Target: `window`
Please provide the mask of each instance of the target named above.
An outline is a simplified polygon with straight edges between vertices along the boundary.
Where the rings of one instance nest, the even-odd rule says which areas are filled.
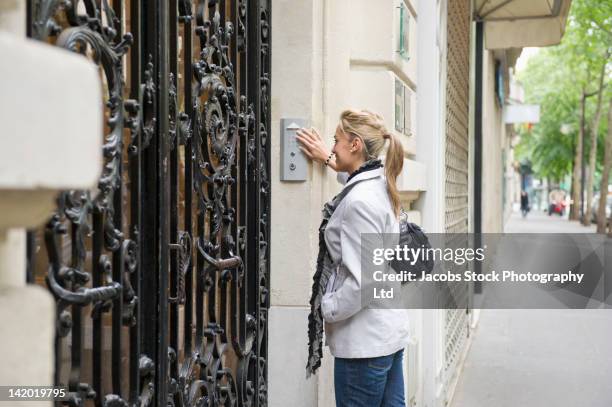
[[[496,61],[495,66],[495,91],[498,102],[500,107],[504,105],[505,97],[505,92],[504,73],[500,61]]]
[[[410,103],[411,91],[400,79],[396,78],[395,79],[395,130],[408,136],[411,135],[410,110]]]
[[[395,82],[395,130],[401,133],[405,132],[404,131],[404,108],[403,104],[404,92],[403,85],[400,80],[399,81],[396,77]]]
[[[402,2],[400,6],[399,21],[398,50],[398,52],[403,59],[409,59],[409,29],[410,13],[406,5]]]

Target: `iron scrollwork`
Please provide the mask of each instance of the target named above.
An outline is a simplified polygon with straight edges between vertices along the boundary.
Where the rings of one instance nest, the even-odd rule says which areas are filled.
[[[69,385],[71,399],[66,404],[82,407],[88,399],[101,406],[267,406],[267,311],[269,307],[270,170],[269,149],[270,113],[270,0],[162,0],[154,6],[143,0],[27,0],[31,36],[81,54],[98,65],[104,89],[105,119],[102,174],[95,189],[88,191],[66,191],[59,196],[57,210],[44,228],[48,267],[45,279],[57,302],[56,383]],[[168,41],[169,52],[161,52],[158,41]],[[110,355],[110,367],[102,361]]]
[[[102,339],[95,333],[102,328],[103,315],[112,312],[112,318],[117,320],[119,326],[134,326],[137,321],[136,311],[138,296],[131,284],[130,280],[137,267],[138,246],[136,242],[124,236],[120,206],[124,195],[123,142],[125,85],[123,75],[123,59],[133,41],[132,35],[128,32],[121,35],[121,23],[108,1],[43,0],[29,2],[32,25],[32,35],[38,39],[83,55],[99,66],[105,90],[106,131],[102,149],[103,163],[102,174],[95,189],[90,191],[66,191],[59,196],[57,211],[46,225],[45,244],[49,260],[46,282],[57,301],[57,328],[56,381],[59,385],[66,380],[69,388],[69,405],[82,406],[88,398],[107,406],[127,406],[128,402],[119,393],[117,385],[111,393],[103,394],[97,372],[101,367]],[[93,382],[85,382],[82,356],[88,349],[93,352]],[[70,366],[67,373],[62,365],[62,352],[67,344],[61,339],[70,337]],[[93,349],[83,339],[92,323],[94,332]],[[86,310],[90,310],[90,322],[87,321]],[[66,259],[66,247],[71,248]]]

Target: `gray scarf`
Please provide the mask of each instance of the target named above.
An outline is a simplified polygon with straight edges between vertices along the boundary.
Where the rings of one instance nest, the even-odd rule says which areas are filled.
[[[322,354],[324,322],[321,309],[321,301],[329,280],[333,272],[334,265],[327,248],[324,237],[325,229],[330,218],[341,201],[359,181],[344,187],[341,192],[330,201],[325,204],[322,213],[323,219],[319,228],[319,248],[316,271],[313,277],[312,291],[310,301],[311,310],[308,319],[309,352],[308,361],[306,366],[307,378],[316,371],[321,364]],[[361,165],[359,169],[352,173],[348,179],[347,182],[359,173],[382,167],[380,159],[372,159]]]

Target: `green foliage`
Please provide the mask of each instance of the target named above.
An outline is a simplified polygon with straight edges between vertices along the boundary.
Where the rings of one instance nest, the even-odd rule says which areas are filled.
[[[594,92],[602,65],[609,64],[605,76],[607,84],[604,95],[603,110],[607,107],[606,100],[612,95],[610,79],[610,59],[607,52],[612,49],[612,2],[604,0],[573,0],[565,35],[559,45],[543,49],[530,59],[524,71],[518,73],[518,79],[524,86],[526,103],[541,105],[540,122],[534,126],[530,132],[519,130],[522,139],[517,147],[517,158],[530,160],[535,173],[542,177],[549,177],[558,180],[571,173],[574,154],[574,148],[580,127],[580,100],[583,89],[587,92]],[[586,135],[590,131],[589,127],[595,110],[596,95],[587,99],[586,118]],[[599,145],[602,146],[607,130],[606,112],[604,111],[598,129]],[[598,148],[598,170],[603,166],[603,148]],[[569,134],[563,134],[560,129],[563,125],[570,130]],[[585,136],[585,152],[589,147],[589,139]]]

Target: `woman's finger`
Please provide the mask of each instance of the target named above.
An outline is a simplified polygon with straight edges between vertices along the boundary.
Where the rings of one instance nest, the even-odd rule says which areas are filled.
[[[320,135],[316,129],[317,128],[311,127],[311,130],[314,137],[319,140],[323,140],[322,139]]]
[[[304,151],[307,151],[310,157],[312,154],[311,149],[313,148],[311,144],[310,143],[303,140],[300,140],[299,138],[295,138],[298,140],[298,147]]]
[[[296,139],[299,143],[302,146],[308,150],[309,157],[316,161],[324,162],[329,155],[329,151],[318,132],[313,128],[308,129],[300,128],[296,133]]]
[[[298,147],[307,157],[311,159],[313,158],[311,154],[306,148],[299,146]]]
[[[303,128],[297,131],[296,134],[299,134],[310,141],[313,142],[317,141],[317,137],[313,135],[311,131],[309,129],[305,129]]]
[[[299,140],[306,140],[310,141],[310,135],[306,133],[303,129],[301,129],[296,132],[296,138]]]
[[[306,137],[300,135],[296,135],[296,140],[301,143],[305,146],[309,148],[312,148],[314,145],[312,141]]]

